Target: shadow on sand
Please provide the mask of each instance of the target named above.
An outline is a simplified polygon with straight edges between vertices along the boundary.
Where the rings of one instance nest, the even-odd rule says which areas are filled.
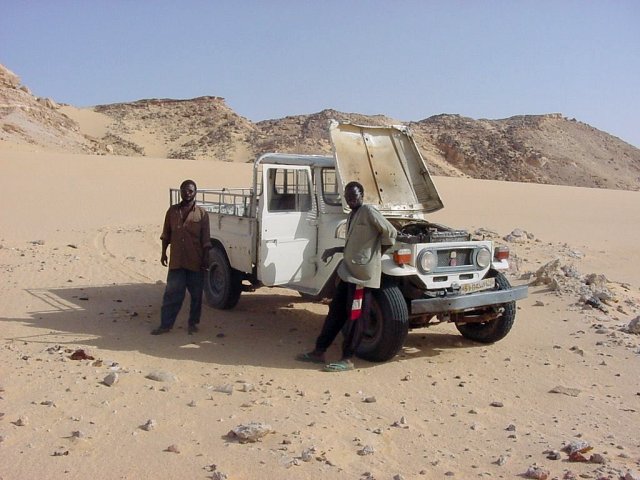
[[[234,309],[225,311],[204,307],[199,332],[191,336],[186,333],[188,295],[171,334],[151,336],[150,331],[159,324],[159,312],[164,284],[119,284],[117,285],[26,290],[45,308],[30,312],[30,318],[1,318],[0,322],[21,322],[44,332],[11,339],[33,343],[42,343],[44,348],[53,344],[74,348],[78,346],[115,351],[135,351],[159,358],[196,361],[224,365],[248,365],[281,368],[318,368],[293,360],[296,354],[311,348],[320,329],[328,307],[307,302],[291,291],[280,289],[263,289],[259,292],[244,294]],[[432,357],[444,350],[479,346],[459,336],[452,325],[452,334],[432,333],[420,330],[410,332],[403,351],[396,358]],[[339,356],[340,337],[328,353],[330,359]],[[358,367],[367,368],[376,364],[359,360]]]

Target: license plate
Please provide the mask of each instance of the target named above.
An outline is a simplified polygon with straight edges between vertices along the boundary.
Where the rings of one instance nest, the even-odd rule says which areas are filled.
[[[485,290],[490,289],[495,287],[495,278],[487,278],[477,282],[461,285],[460,291],[465,294]]]

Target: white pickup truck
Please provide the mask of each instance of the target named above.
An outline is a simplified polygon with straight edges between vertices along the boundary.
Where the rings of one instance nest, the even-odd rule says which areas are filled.
[[[310,298],[331,297],[341,253],[325,264],[320,258],[325,249],[344,244],[348,208],[341,195],[344,184],[358,180],[365,188],[365,203],[372,204],[397,228],[399,235],[396,245],[383,255],[381,289],[375,290],[372,312],[357,356],[372,361],[385,361],[395,356],[402,347],[409,330],[442,322],[453,322],[464,337],[483,343],[499,341],[510,331],[515,319],[515,301],[527,297],[527,286],[512,287],[500,271],[508,268],[508,247],[495,247],[490,240],[472,239],[468,232],[429,222],[426,215],[442,208],[443,204],[421,155],[409,131],[404,126],[370,127],[331,121],[330,134],[334,149],[334,156],[267,153],[255,160],[252,187],[247,189],[198,190],[197,202],[209,212],[213,247],[205,283],[205,294],[208,304],[219,309],[230,309],[236,305],[242,292],[261,287],[280,286],[295,290]],[[179,190],[171,190],[171,202],[179,202]]]

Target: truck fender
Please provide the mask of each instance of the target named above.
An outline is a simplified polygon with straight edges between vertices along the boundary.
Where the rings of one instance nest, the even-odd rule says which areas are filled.
[[[418,274],[416,268],[410,265],[398,265],[393,259],[390,255],[384,254],[381,260],[382,273],[388,276],[393,277],[407,276],[414,275]]]
[[[509,266],[508,260],[504,259],[506,260],[498,260],[500,261],[494,260],[492,263],[492,269],[499,271],[504,270],[508,270]]]

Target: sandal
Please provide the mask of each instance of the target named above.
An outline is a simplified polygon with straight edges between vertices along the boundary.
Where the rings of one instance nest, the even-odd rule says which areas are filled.
[[[298,361],[314,363],[325,363],[325,360],[324,355],[319,355],[313,352],[305,352],[307,353],[303,353],[299,354],[295,357]]]
[[[330,363],[325,366],[323,370],[327,372],[339,372],[353,370],[355,366],[351,360],[342,360],[334,363]]]

